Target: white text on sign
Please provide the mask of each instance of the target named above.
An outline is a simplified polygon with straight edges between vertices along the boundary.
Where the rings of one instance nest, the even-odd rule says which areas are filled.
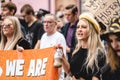
[[[35,59],[30,60],[30,64],[28,68],[28,72],[27,76],[42,76],[46,74],[46,66],[48,59],[49,58],[42,58],[44,59],[40,59],[34,60]],[[12,76],[23,76],[24,74],[24,70],[23,72],[24,68],[25,60],[12,60],[14,61],[7,60],[6,63],[6,76],[9,76],[7,77]]]

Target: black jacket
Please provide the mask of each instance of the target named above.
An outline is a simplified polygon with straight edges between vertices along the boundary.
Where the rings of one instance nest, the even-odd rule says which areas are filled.
[[[77,43],[75,33],[77,28],[77,24],[79,20],[77,20],[73,26],[74,31],[73,34],[72,41],[71,42],[70,53],[67,54],[69,54],[68,57],[68,61],[70,56],[71,59],[72,53]],[[61,29],[61,33],[64,35],[65,39],[67,38],[67,34],[70,24],[71,23],[66,23],[64,27]]]

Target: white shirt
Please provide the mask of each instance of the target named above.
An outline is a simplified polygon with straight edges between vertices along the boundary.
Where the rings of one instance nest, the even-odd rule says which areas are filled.
[[[46,34],[48,33],[44,33],[42,37],[41,36],[40,49],[51,47],[52,47],[58,44],[61,44],[63,48],[64,54],[66,57],[66,42],[64,37],[62,33],[61,35],[61,33],[56,31],[55,33],[49,36]],[[63,80],[64,78],[64,71],[63,68],[60,76],[59,75],[59,80]]]

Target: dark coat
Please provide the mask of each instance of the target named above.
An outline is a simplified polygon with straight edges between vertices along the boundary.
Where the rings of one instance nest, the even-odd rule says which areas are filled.
[[[73,26],[74,32],[73,30],[73,35],[71,43],[70,52],[69,54],[68,52],[68,61],[70,57],[71,59],[72,53],[76,45],[76,43],[77,43],[75,34],[76,32],[78,20],[77,20]],[[66,40],[68,30],[70,25],[70,23],[66,23],[64,27],[61,29],[61,32],[64,36]]]

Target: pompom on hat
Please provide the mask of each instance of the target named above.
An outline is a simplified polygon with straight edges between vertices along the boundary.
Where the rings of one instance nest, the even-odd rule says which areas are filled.
[[[97,33],[100,34],[100,27],[98,23],[94,18],[92,14],[88,12],[86,12],[82,13],[79,17],[79,21],[81,19],[85,19],[89,21],[91,23],[92,23],[93,26]]]
[[[107,31],[106,32],[102,34],[103,39],[106,40],[107,39],[109,34],[116,34],[120,35],[120,17],[112,19],[111,24]]]

